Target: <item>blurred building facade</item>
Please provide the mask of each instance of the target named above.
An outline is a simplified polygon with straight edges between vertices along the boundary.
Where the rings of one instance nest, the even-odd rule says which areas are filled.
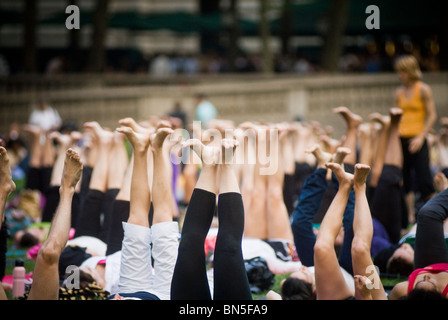
[[[108,24],[104,39],[107,56],[106,71],[147,72],[153,59],[162,54],[178,58],[188,58],[194,55],[196,64],[207,63],[205,67],[189,66],[195,70],[208,73],[236,71],[228,66],[228,55],[234,50],[232,66],[243,72],[260,71],[262,56],[268,48],[272,56],[274,71],[304,73],[318,70],[326,34],[335,31],[331,23],[335,10],[332,5],[348,3],[340,39],[342,49],[337,68],[342,71],[362,71],[373,72],[391,70],[391,59],[397,54],[404,52],[420,55],[424,70],[438,71],[440,41],[446,39],[445,28],[437,28],[447,3],[433,0],[423,2],[415,0],[404,1],[330,0],[37,0],[0,0],[0,54],[10,61],[10,73],[21,73],[21,59],[27,43],[24,36],[25,3],[33,2],[36,13],[35,43],[38,53],[38,72],[45,72],[54,59],[62,57],[66,60],[75,60],[70,54],[71,47],[77,47],[78,53],[75,58],[82,61],[92,47],[93,15],[96,5],[101,2],[107,3]],[[81,13],[81,30],[70,31],[65,28],[65,8],[71,4],[78,5]],[[376,3],[381,11],[381,30],[368,30],[365,26],[366,15],[365,8],[372,3]],[[261,4],[267,2],[265,15],[269,24],[266,48],[260,37]],[[81,67],[68,68],[70,72],[80,72]],[[231,22],[237,19],[237,25]]]

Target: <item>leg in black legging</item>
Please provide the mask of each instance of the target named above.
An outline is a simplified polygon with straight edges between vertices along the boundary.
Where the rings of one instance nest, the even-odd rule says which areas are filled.
[[[448,216],[448,189],[445,189],[430,200],[421,208],[417,216],[417,227],[415,245],[415,251],[414,262],[415,268],[420,268],[425,267],[431,264],[448,262],[448,249],[445,240],[443,226],[444,221]]]
[[[80,211],[77,223],[77,227],[75,236],[90,236],[98,238],[100,237],[101,227],[101,212],[102,204],[104,197],[104,193],[98,190],[91,189],[88,193],[83,205]]]
[[[80,194],[80,204],[79,204],[82,209],[83,205],[83,204],[89,190],[89,186],[93,168],[89,166],[84,166],[82,176],[81,182],[79,196]]]
[[[116,197],[119,191],[119,189],[107,189],[104,195],[104,199],[102,205],[101,211],[103,214],[103,218],[104,218],[99,238],[103,241],[106,242],[109,235],[109,229],[111,228],[112,220],[113,204]]]
[[[113,205],[111,219],[107,242],[107,248],[106,255],[110,255],[120,250],[121,250],[123,238],[124,238],[124,231],[122,226],[122,222],[126,222],[129,218],[130,202],[128,201],[115,199]]]
[[[392,243],[397,243],[400,239],[402,211],[402,192],[400,184],[401,182],[401,168],[391,165],[385,164],[373,197],[372,197],[370,205],[371,206],[372,216],[380,221],[387,231]]]
[[[178,256],[173,275],[171,290],[171,298],[174,300],[190,299],[195,300],[210,300],[211,296],[206,273],[204,243],[206,237],[212,221],[216,203],[216,195],[211,192],[195,188],[192,195],[186,214],[182,229],[181,240],[179,247]]]
[[[244,262],[242,251],[242,238],[244,230],[244,208],[237,178],[236,177],[232,163],[234,152],[237,146],[237,141],[230,139],[223,139],[221,142],[221,151],[222,157],[220,167],[219,195],[218,200],[218,209],[219,229],[216,242],[214,264],[214,299],[219,300],[251,300],[252,298]]]
[[[218,206],[219,231],[217,236],[214,261],[214,299],[218,300],[222,299],[251,300],[252,298],[241,249],[241,244],[244,227],[244,209],[241,194],[230,192],[219,195]]]
[[[100,217],[102,213],[104,197],[108,186],[108,174],[110,163],[110,154],[113,142],[113,133],[105,130],[96,122],[89,122],[84,124],[84,128],[96,137],[98,147],[97,151],[98,153],[95,165],[91,173],[89,184],[89,188],[86,197],[83,201],[76,226],[76,236],[80,236],[82,235],[95,237],[105,241],[104,237],[100,238],[105,234],[101,234],[102,226]]]
[[[110,255],[122,249],[122,243],[124,236],[124,232],[123,228],[122,223],[128,221],[129,217],[130,209],[130,201],[128,200],[115,199],[113,202],[111,215],[110,216],[110,223],[108,229],[106,242],[107,246],[106,255]],[[153,211],[153,207],[152,202],[150,208],[148,215],[148,223],[151,224],[151,220]]]
[[[60,196],[59,195],[59,186],[51,186],[46,190],[45,195],[45,204],[44,208],[42,212],[42,221],[45,222],[51,222],[51,221],[59,203]]]

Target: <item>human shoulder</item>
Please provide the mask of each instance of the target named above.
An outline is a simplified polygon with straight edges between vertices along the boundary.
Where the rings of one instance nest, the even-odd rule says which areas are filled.
[[[432,92],[431,88],[427,83],[421,82],[420,83],[420,93],[423,99],[424,98],[428,98],[432,96]]]
[[[395,90],[395,91],[394,95],[397,100],[399,96],[403,94],[404,90],[404,86],[402,85],[398,87]]]
[[[276,292],[272,290],[270,290],[266,295],[266,300],[282,300],[282,296]]]
[[[407,295],[408,281],[404,281],[396,284],[391,291],[389,295],[389,300],[397,300],[401,298],[402,297]]]

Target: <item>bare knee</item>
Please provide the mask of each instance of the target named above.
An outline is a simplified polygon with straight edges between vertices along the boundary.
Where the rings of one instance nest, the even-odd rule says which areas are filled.
[[[43,262],[47,265],[51,265],[58,264],[61,252],[60,248],[53,243],[49,242],[51,243],[44,243],[40,249],[38,255],[37,259]]]
[[[328,254],[335,250],[334,248],[334,244],[331,243],[327,241],[322,240],[318,238],[314,246],[314,253],[315,259],[324,258],[328,256]]]
[[[283,189],[279,187],[275,186],[276,187],[269,187],[268,192],[269,197],[271,201],[276,203],[280,203],[284,201],[283,196]]]
[[[361,257],[367,255],[371,256],[370,255],[370,249],[371,247],[369,243],[363,239],[360,239],[356,237],[354,237],[352,243],[351,251],[352,257],[352,258],[356,259],[357,257]]]

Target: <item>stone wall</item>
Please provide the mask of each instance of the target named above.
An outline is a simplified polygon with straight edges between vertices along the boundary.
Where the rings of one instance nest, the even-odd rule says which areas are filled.
[[[190,78],[150,79],[146,76],[123,75],[109,76],[64,76],[56,78],[36,77],[0,79],[0,132],[5,132],[11,122],[25,123],[37,99],[43,95],[65,120],[73,120],[81,124],[86,121],[96,120],[107,127],[115,128],[119,119],[128,116],[141,120],[152,115],[163,115],[170,111],[176,102],[180,102],[192,121],[196,94],[205,93],[218,109],[220,117],[233,120],[237,123],[248,120],[258,120],[274,122],[294,120],[299,117],[306,120],[314,120],[334,127],[335,135],[343,134],[345,129],[343,121],[332,113],[332,108],[344,105],[365,118],[373,112],[387,113],[388,109],[394,105],[393,93],[399,84],[396,74],[365,75],[262,76],[258,75],[211,77],[205,76]],[[444,73],[424,74],[424,80],[431,85],[439,116],[448,116],[448,74]]]

